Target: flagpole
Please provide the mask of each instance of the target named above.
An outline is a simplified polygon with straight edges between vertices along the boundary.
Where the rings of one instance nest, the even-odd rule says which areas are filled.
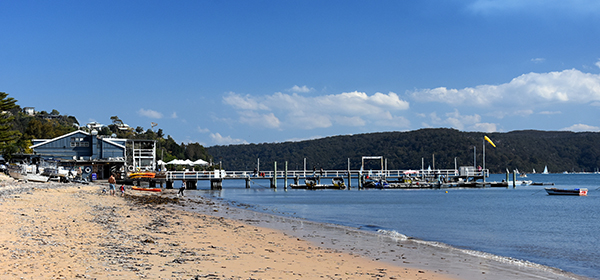
[[[485,137],[482,141],[483,149],[483,165],[482,169],[483,181],[485,184]]]

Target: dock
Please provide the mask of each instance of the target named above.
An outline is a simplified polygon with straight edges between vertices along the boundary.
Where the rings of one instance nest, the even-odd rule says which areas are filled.
[[[448,188],[472,188],[495,187],[509,187],[507,182],[485,182],[485,178],[490,175],[488,170],[478,170],[474,167],[464,166],[458,169],[414,170],[410,169],[404,170],[380,170],[374,171],[354,170],[322,170],[317,171],[299,170],[285,170],[281,171],[273,170],[256,172],[252,171],[227,171],[223,170],[203,171],[169,171],[157,172],[153,178],[121,179],[119,183],[136,185],[147,184],[151,187],[164,187],[170,190],[176,182],[185,183],[187,189],[198,189],[199,182],[210,182],[210,189],[222,189],[223,181],[232,180],[244,180],[246,188],[251,188],[253,183],[263,186],[267,184],[270,188],[315,189],[344,189],[357,188],[361,189],[374,188],[407,189]],[[353,182],[358,184],[353,187]],[[283,185],[277,186],[282,182],[283,180]]]

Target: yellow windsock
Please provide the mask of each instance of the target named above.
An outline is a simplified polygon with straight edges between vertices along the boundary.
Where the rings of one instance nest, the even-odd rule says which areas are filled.
[[[489,137],[485,136],[484,135],[484,139],[488,141],[493,147],[497,147],[496,146]]]

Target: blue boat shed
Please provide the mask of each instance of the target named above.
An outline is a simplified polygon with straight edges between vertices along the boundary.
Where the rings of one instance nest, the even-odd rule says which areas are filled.
[[[121,139],[105,137],[100,137],[95,130],[90,133],[80,130],[79,130],[51,139],[34,139],[31,148],[35,155],[47,160],[59,160],[63,166],[68,166],[72,168],[81,168],[86,173],[94,173],[98,179],[108,178],[111,172],[115,172],[124,168],[126,156],[126,145],[127,139]]]

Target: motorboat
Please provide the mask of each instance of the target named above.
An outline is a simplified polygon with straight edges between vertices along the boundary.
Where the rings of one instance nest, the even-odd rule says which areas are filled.
[[[390,186],[387,181],[386,181],[382,179],[377,180],[373,179],[370,179],[366,180],[363,186],[363,188],[379,188],[381,189],[386,188],[390,188]]]
[[[546,192],[547,190],[548,195],[568,195],[583,196],[587,196],[588,190],[587,188],[581,188],[567,189],[549,188],[545,188]]]
[[[10,176],[18,180],[22,180],[34,182],[48,182],[50,177],[40,174],[36,165],[22,164],[9,164],[8,167],[8,171]]]
[[[334,188],[344,189],[345,187],[345,183],[343,177],[336,177],[332,178],[332,183]]]
[[[514,185],[523,186],[527,186],[532,184],[534,182],[531,180],[516,180]],[[508,185],[511,186],[513,185],[513,181],[508,181]]]

